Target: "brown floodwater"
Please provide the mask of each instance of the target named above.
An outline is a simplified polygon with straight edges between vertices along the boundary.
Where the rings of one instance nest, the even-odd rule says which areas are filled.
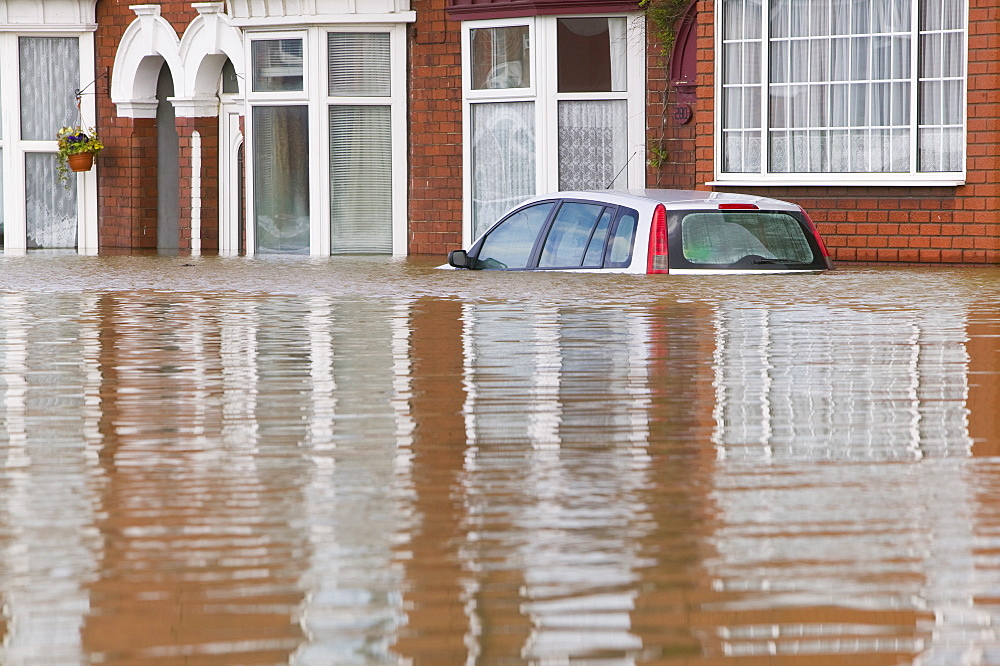
[[[5,664],[805,664],[998,664],[1000,653],[1000,268],[845,268],[820,276],[618,276],[440,271],[428,259],[119,257],[36,254],[0,258],[0,659]]]

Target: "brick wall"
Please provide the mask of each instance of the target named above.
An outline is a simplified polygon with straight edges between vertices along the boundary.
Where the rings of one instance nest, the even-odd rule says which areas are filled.
[[[1000,44],[1000,34],[996,29],[1000,16],[998,0],[970,0],[969,46],[967,184],[957,187],[724,187],[729,191],[743,192],[794,201],[804,206],[817,223],[835,261],[1000,264],[1000,120],[1000,62],[996,57]],[[712,92],[714,79],[714,1],[703,0],[698,3],[699,21],[698,105],[696,115],[696,181],[703,186],[714,178],[714,101]]]
[[[663,47],[656,39],[654,26],[647,25],[646,85],[647,89],[646,115],[647,119],[647,137],[646,156],[647,163],[646,186],[653,188],[678,189],[694,189],[696,184],[695,175],[695,133],[698,125],[693,118],[686,123],[679,122],[675,116],[675,112],[681,104],[693,110],[697,107],[697,93],[678,90],[671,80],[667,66],[668,57],[663,54]],[[654,159],[653,146],[661,151],[662,163],[658,166],[649,165],[649,160]]]
[[[462,247],[462,109],[460,23],[447,19],[444,0],[413,0],[411,6],[416,11],[417,21],[409,27],[410,100],[409,105],[409,253],[414,254],[440,254]]]
[[[112,70],[116,52],[126,29],[137,18],[129,6],[116,0],[99,0],[96,9],[98,28],[95,35],[97,73],[109,72],[109,78],[102,79],[97,92],[97,131],[107,146],[99,157],[98,182],[99,248],[101,252],[152,249],[157,248],[157,140],[156,121],[152,118],[119,118],[110,98],[110,85],[116,73]],[[218,248],[217,150],[218,140],[218,122],[216,118],[178,119],[178,129],[181,136],[181,245],[190,248],[190,180],[188,176],[191,168],[190,133],[194,128],[201,132],[203,149],[202,162],[202,230],[203,248],[210,250]],[[189,2],[160,2],[161,14],[177,30],[183,30],[197,14]]]

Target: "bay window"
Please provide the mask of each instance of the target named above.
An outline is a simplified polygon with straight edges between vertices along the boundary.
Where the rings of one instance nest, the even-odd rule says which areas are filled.
[[[465,111],[466,239],[472,241],[515,204],[542,191],[641,187],[644,183],[644,96],[643,23],[633,16],[544,16],[463,23],[463,60]]]
[[[965,143],[965,0],[750,0],[722,0],[720,34],[717,177],[719,181],[831,183],[905,182],[952,183],[964,181]]]

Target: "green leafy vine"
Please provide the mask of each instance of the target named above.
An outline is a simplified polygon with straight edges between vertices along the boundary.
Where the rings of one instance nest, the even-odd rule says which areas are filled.
[[[665,71],[668,72],[668,79],[664,93],[664,125],[666,112],[666,103],[671,83],[669,79],[670,66],[679,23],[687,13],[692,0],[639,0],[638,6],[644,13],[653,36],[658,44]],[[650,140],[648,150],[649,154],[648,165],[655,169],[659,169],[669,156],[663,145],[663,132],[657,140]]]

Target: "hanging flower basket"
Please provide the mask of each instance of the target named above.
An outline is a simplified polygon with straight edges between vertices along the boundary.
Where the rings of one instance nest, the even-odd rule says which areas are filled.
[[[69,169],[74,172],[84,172],[89,171],[92,169],[96,153],[92,152],[87,152],[83,153],[78,153],[66,156]]]
[[[58,150],[57,157],[58,161],[57,166],[60,178],[68,187],[67,178],[69,170],[75,172],[89,171],[93,166],[94,156],[103,149],[104,145],[93,130],[85,129],[79,126],[61,128],[57,134]]]

